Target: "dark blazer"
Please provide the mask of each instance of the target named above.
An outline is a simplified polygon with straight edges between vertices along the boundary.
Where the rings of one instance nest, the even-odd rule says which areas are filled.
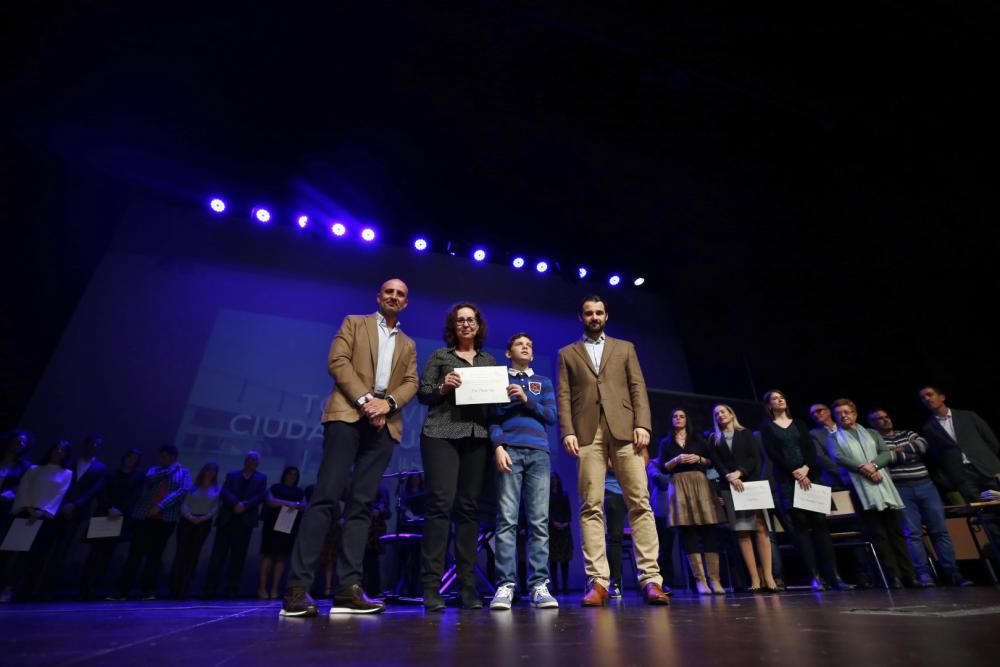
[[[814,442],[816,453],[817,465],[821,471],[821,483],[830,486],[836,490],[845,488],[840,467],[830,456],[827,447],[827,439],[830,433],[825,427],[820,426],[810,430],[810,434]]]
[[[220,506],[216,526],[225,526],[234,521],[240,522],[246,527],[252,529],[259,521],[261,505],[266,496],[267,488],[267,478],[263,473],[255,472],[251,478],[244,483],[243,470],[238,470],[227,473],[223,487],[220,493]],[[245,512],[238,514],[232,510],[240,501],[246,507]]]
[[[952,438],[933,415],[924,425],[922,432],[928,443],[927,455],[931,463],[936,466],[944,473],[955,488],[960,490],[967,500],[978,499],[978,493],[982,489],[963,489],[964,484],[962,453],[970,460],[973,467],[984,477],[993,478],[1000,473],[1000,443],[988,424],[973,411],[951,409],[953,423],[957,440]],[[970,493],[977,497],[969,498]]]
[[[723,437],[718,443],[714,442],[715,438],[714,434],[709,438],[710,448],[710,457],[716,470],[721,478],[720,482],[724,482],[726,475],[732,472],[739,471],[743,482],[760,481],[762,478],[762,459],[759,446],[751,431],[745,429],[733,432],[732,451]]]
[[[792,472],[794,469],[786,460],[778,439],[772,430],[772,422],[768,419],[759,427],[763,446],[772,465],[774,479],[776,483],[791,484],[795,482]],[[799,436],[799,444],[804,463],[809,469],[807,476],[812,481],[818,480],[820,476],[820,470],[817,464],[815,446],[807,425],[799,419],[793,419],[793,423],[789,428],[797,429]]]
[[[93,503],[102,493],[108,471],[107,466],[95,458],[82,477],[77,478],[77,461],[73,462],[69,467],[73,475],[70,485],[63,499],[62,504],[72,503],[74,507],[74,518],[85,518],[90,516]]]

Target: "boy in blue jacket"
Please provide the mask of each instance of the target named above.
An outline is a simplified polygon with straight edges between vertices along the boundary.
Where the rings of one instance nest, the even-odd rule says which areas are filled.
[[[535,608],[557,608],[559,602],[548,592],[549,518],[549,485],[551,468],[546,427],[556,424],[556,403],[552,380],[532,372],[530,364],[533,359],[533,341],[527,333],[517,333],[508,341],[506,355],[510,359],[508,395],[511,403],[491,407],[490,436],[494,448],[497,473],[497,521],[495,558],[498,588],[490,606],[491,610],[510,610],[516,587],[516,541],[519,507],[523,490],[528,529],[528,551],[530,602]]]

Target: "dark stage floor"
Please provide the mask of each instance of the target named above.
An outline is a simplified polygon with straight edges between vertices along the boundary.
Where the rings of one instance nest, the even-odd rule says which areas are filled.
[[[456,665],[527,664],[537,667],[560,664],[627,665],[737,665],[758,664],[849,667],[934,665],[940,667],[995,664],[1000,630],[1000,589],[981,587],[971,589],[813,594],[795,591],[777,596],[677,597],[669,609],[643,606],[634,591],[608,609],[581,609],[576,596],[564,596],[559,610],[537,610],[518,605],[510,613],[448,610],[443,614],[426,614],[418,607],[394,606],[378,617],[335,616],[310,619],[279,619],[277,603],[226,602],[222,603],[127,602],[0,605],[0,665],[114,664],[119,665],[262,665],[288,667],[303,665],[388,664]]]

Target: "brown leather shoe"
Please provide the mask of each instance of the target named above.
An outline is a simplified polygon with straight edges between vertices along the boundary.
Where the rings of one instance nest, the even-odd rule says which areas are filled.
[[[669,604],[669,598],[660,585],[651,581],[650,583],[646,584],[643,590],[643,597],[646,603],[651,605],[668,606]]]
[[[371,600],[365,593],[360,585],[354,584],[347,589],[339,592],[334,596],[333,605],[329,613],[334,614],[372,614],[382,612],[385,607],[384,603],[378,600]]]
[[[581,601],[581,605],[585,607],[598,607],[606,605],[609,597],[607,589],[597,582],[593,582],[588,591]]]

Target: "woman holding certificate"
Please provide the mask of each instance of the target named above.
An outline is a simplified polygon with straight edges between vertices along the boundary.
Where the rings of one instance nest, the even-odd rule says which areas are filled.
[[[272,485],[268,491],[262,515],[261,557],[258,587],[258,600],[278,599],[278,588],[294,543],[294,535],[302,512],[306,507],[304,500],[304,490],[299,486],[300,472],[296,466],[286,466],[282,473],[280,483]],[[277,529],[276,523],[284,508],[286,513],[293,510],[296,514],[292,521],[292,530],[286,531]],[[271,583],[268,588],[269,579]]]
[[[824,514],[794,507],[795,487],[808,491],[821,474],[816,462],[816,451],[807,426],[802,420],[792,418],[784,394],[776,389],[764,394],[764,407],[768,417],[760,429],[763,446],[772,465],[774,478],[782,511],[791,521],[797,550],[812,578],[811,585],[814,591],[819,592],[833,588],[848,590],[854,587],[843,582],[837,573],[833,547]],[[823,568],[830,575],[829,584],[823,582],[817,564],[817,551]],[[817,545],[814,551],[813,539]]]
[[[709,445],[694,432],[683,409],[676,409],[671,413],[672,433],[661,440],[659,464],[662,470],[671,475],[668,488],[668,523],[677,529],[695,579],[698,593],[702,595],[726,594],[719,577],[719,552],[717,526],[720,522],[717,497],[704,472],[712,465]],[[709,574],[706,582],[701,550]]]
[[[454,546],[461,606],[473,609],[482,608],[483,603],[475,587],[474,570],[478,532],[478,503],[492,449],[487,430],[488,404],[457,404],[455,395],[463,380],[459,370],[474,367],[497,366],[496,358],[481,349],[487,333],[486,323],[479,309],[471,303],[461,303],[452,307],[446,317],[443,335],[446,345],[433,353],[424,368],[417,399],[429,408],[421,437],[421,455],[424,468],[427,498],[421,555],[425,610],[444,611],[445,603],[439,592],[449,534],[449,524],[454,509],[455,527]]]
[[[734,505],[734,494],[745,493],[744,483],[759,482],[762,478],[762,463],[758,445],[751,432],[742,427],[730,405],[719,404],[713,408],[714,433],[711,438],[711,457],[716,470],[724,481],[722,491],[730,528],[736,535],[741,554],[751,579],[750,592],[778,592],[778,587],[773,578],[770,535],[770,519],[765,509],[737,511]],[[754,552],[754,540],[760,556],[761,570],[759,574]],[[764,580],[764,587],[761,586],[761,573]]]
[[[839,429],[829,435],[830,450],[837,463],[849,473],[855,498],[863,509],[860,515],[880,560],[885,568],[891,588],[902,588],[904,582],[912,586],[917,579],[909,554],[902,528],[903,521],[902,510],[904,504],[886,467],[891,462],[891,452],[879,433],[857,425],[857,407],[849,399],[839,399],[833,403],[833,415]]]

